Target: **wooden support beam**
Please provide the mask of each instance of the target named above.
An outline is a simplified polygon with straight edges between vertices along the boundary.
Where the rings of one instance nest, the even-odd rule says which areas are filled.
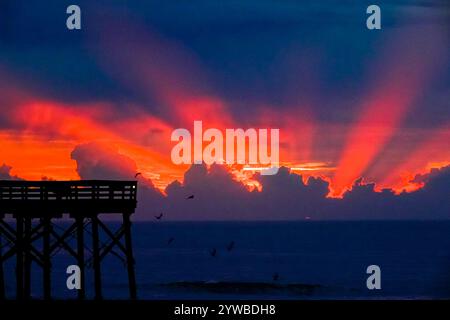
[[[123,213],[123,226],[125,230],[125,243],[126,247],[127,267],[129,284],[130,298],[134,300],[137,298],[137,294],[135,274],[133,252],[132,247],[131,228],[130,213]]]
[[[73,236],[72,235],[76,230],[76,224],[74,223],[65,231],[64,231],[62,235],[60,235],[52,229],[50,230],[51,234],[56,240],[50,247],[50,252],[54,253],[54,251],[59,249],[59,247],[62,247],[75,258],[77,258],[77,253],[67,242],[66,244],[66,239],[67,239]]]
[[[99,230],[98,215],[96,214],[91,217],[92,230],[92,234],[93,256],[94,276],[95,296],[95,300],[102,300],[101,275],[101,269],[99,244]]]
[[[24,249],[23,248],[23,239],[24,231],[23,229],[24,225],[24,221],[23,217],[19,215],[20,216],[16,216],[16,297],[19,301],[23,299],[23,269],[24,265],[23,256]]]
[[[82,300],[85,299],[85,272],[84,249],[84,218],[82,217],[77,217],[76,219],[77,233],[77,263],[81,273],[80,278],[81,287],[78,291],[78,299]]]
[[[24,217],[24,235],[23,239],[24,239],[23,245],[24,253],[24,298],[28,300],[31,296],[31,263],[32,265],[31,246],[32,246],[31,241],[32,220],[31,217]]]
[[[111,239],[111,243],[105,247],[113,247],[116,245],[121,249],[123,253],[126,253],[126,249],[120,241],[121,238],[124,234],[124,230],[123,226],[118,230],[114,233],[101,221],[99,219],[99,225],[110,238]]]
[[[0,300],[4,300],[6,298],[6,294],[5,289],[6,291],[5,284],[4,272],[3,261],[3,254],[2,256],[3,248],[3,234],[2,236],[3,231],[0,225]]]
[[[114,234],[112,234],[110,242],[104,246],[100,253],[100,259],[103,260],[109,253],[113,254],[119,258],[120,260],[124,259],[118,254],[113,251],[114,246],[118,246],[125,256],[127,252],[126,247],[125,248],[121,242],[120,244],[120,239],[122,238],[125,233],[125,231],[123,227],[122,227]],[[124,262],[126,261],[125,259]]]
[[[43,228],[43,235],[42,233],[43,241],[43,292],[45,300],[51,300],[51,248],[50,243],[51,239],[50,238],[52,230],[51,219],[49,218],[42,218]]]

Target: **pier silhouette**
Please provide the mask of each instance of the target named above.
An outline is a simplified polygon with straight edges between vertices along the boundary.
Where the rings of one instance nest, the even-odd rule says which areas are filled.
[[[86,299],[85,280],[86,267],[92,263],[94,274],[94,285],[95,299],[102,299],[101,262],[109,253],[123,258],[127,268],[130,298],[136,299],[136,284],[132,246],[130,217],[134,212],[136,207],[137,181],[83,180],[81,181],[0,181],[0,300],[6,299],[5,269],[4,264],[9,259],[16,259],[15,277],[16,281],[16,299],[31,299],[31,267],[33,263],[42,269],[43,299],[52,299],[51,286],[52,256],[62,249],[74,258],[80,270],[81,287],[78,291],[78,299]],[[113,230],[101,219],[100,215],[122,215],[122,222],[118,230]],[[85,256],[85,248],[93,253],[89,260]],[[59,221],[64,221],[63,226],[55,224]],[[91,237],[90,241],[86,241],[86,237]],[[77,239],[75,245],[73,239]]]

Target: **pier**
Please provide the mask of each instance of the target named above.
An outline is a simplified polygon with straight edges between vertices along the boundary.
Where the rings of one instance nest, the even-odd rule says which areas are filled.
[[[22,300],[31,298],[31,274],[32,264],[38,266],[42,272],[42,298],[47,300],[52,298],[51,274],[52,270],[52,256],[63,250],[73,258],[81,273],[81,287],[78,291],[78,299],[86,299],[85,274],[88,266],[93,268],[95,299],[102,299],[101,263],[106,256],[114,254],[125,262],[128,279],[130,299],[136,299],[136,285],[130,219],[136,208],[137,181],[88,180],[72,181],[2,181],[0,183],[0,300],[6,299],[6,280],[15,278],[16,298]],[[117,230],[113,230],[102,220],[103,216],[118,215],[122,218],[120,226]],[[15,275],[5,275],[5,262],[10,259],[15,259]],[[84,251],[91,253],[88,257]]]

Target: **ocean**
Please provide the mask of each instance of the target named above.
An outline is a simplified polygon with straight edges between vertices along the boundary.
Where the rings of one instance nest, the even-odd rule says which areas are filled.
[[[133,243],[139,299],[439,299],[450,298],[450,221],[398,221],[330,222],[305,221],[299,222],[156,222],[137,222],[133,224]],[[127,273],[124,263],[115,256],[109,256],[102,263],[102,279],[104,299],[128,299]],[[52,276],[53,296],[60,299],[75,298],[77,293],[66,288],[66,266],[76,263],[62,250],[54,257]],[[366,284],[368,276],[366,270],[369,265],[378,265],[381,270],[381,290],[368,290]],[[9,261],[6,267],[8,297],[14,297],[14,261]],[[41,273],[34,267],[32,295],[36,297],[41,296]],[[88,268],[86,283],[88,298],[93,296],[93,270]],[[117,227],[113,222],[110,227]]]

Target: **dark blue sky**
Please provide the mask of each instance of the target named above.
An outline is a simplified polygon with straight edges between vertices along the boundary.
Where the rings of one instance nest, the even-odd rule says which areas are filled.
[[[253,111],[262,103],[270,103],[282,109],[306,101],[314,104],[314,114],[319,120],[337,122],[353,118],[355,105],[348,102],[361,99],[372,77],[370,65],[376,62],[391,34],[398,29],[434,25],[446,28],[448,41],[449,11],[445,1],[377,1],[382,9],[382,31],[371,32],[365,28],[366,2],[330,1],[98,1],[90,1],[1,1],[0,61],[43,94],[74,100],[111,99],[140,100],[139,94],[122,85],[105,73],[93,54],[92,41],[100,28],[110,28],[111,32],[124,21],[132,21],[164,38],[177,43],[197,58],[207,76],[208,88],[233,104],[232,112],[237,115]],[[419,107],[420,121],[410,120],[411,125],[422,126],[439,124],[443,113],[448,117],[448,110],[444,102],[448,97],[450,75],[448,63],[441,63],[442,72],[433,79],[434,83],[423,98],[424,103],[432,101],[425,110]],[[66,6],[77,3],[82,9],[82,30],[78,32],[65,30]]]

